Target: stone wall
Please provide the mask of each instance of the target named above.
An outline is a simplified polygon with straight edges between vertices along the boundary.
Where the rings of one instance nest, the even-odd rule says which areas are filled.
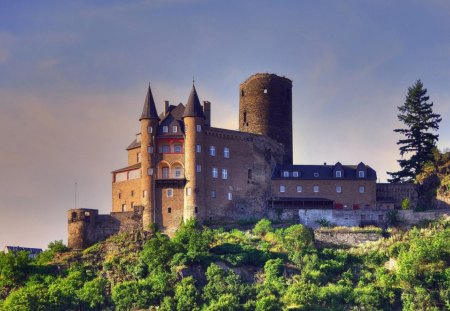
[[[377,241],[381,239],[382,237],[381,233],[373,232],[361,232],[349,230],[323,230],[319,229],[314,231],[314,236],[316,245],[322,247],[331,247],[335,246],[342,247],[348,247],[357,246],[363,244],[367,242]]]
[[[259,73],[248,78],[245,82],[240,85],[239,127],[239,131],[264,135],[268,136],[284,145],[286,151],[283,159],[283,163],[288,164],[292,164],[293,158],[292,131],[292,81],[287,78],[278,76],[274,74],[263,74]]]
[[[84,249],[100,241],[104,240],[110,236],[122,232],[130,232],[134,230],[138,230],[142,228],[142,217],[143,207],[135,207],[133,211],[123,212],[113,212],[109,215],[99,215],[98,210],[90,209],[72,209],[68,211],[68,247],[72,249]]]
[[[398,219],[401,225],[407,226],[407,227],[411,226],[416,225],[423,221],[430,221],[438,219],[441,217],[450,217],[450,209],[435,209],[437,210],[432,210],[420,212],[416,212],[412,210],[398,210]]]
[[[269,209],[269,217],[271,220],[284,221],[295,221],[311,228],[317,228],[321,226],[318,222],[324,220],[333,225],[351,227],[363,225],[371,225],[385,226],[386,222],[386,217],[387,209],[371,209],[349,210],[323,209],[290,209]]]
[[[381,183],[377,183],[376,188],[377,199],[380,200],[390,198],[394,200],[394,207],[398,209],[402,208],[402,202],[405,198],[409,198],[411,202],[410,208],[414,209],[417,204],[418,195],[416,189],[416,185],[407,183],[401,184]]]

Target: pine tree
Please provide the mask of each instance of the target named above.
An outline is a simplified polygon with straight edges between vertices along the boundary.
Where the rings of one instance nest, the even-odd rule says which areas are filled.
[[[398,162],[401,168],[399,172],[387,172],[393,177],[387,181],[394,183],[403,182],[414,182],[416,175],[420,173],[425,163],[433,159],[433,150],[440,135],[429,132],[439,130],[439,122],[442,120],[439,114],[433,113],[433,102],[429,103],[429,96],[427,96],[427,90],[419,78],[414,85],[408,88],[408,93],[405,101],[403,105],[398,107],[400,113],[397,116],[399,121],[403,123],[406,128],[396,129],[394,131],[406,137],[398,141],[401,158]],[[410,158],[402,158],[406,154],[411,154]]]

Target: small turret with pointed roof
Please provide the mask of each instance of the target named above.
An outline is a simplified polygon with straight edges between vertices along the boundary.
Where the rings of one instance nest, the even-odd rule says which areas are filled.
[[[195,88],[195,85],[193,84],[192,88],[186,107],[184,111],[183,118],[188,117],[200,117],[205,118],[205,117],[202,106],[201,107],[200,101]]]
[[[143,119],[153,119],[160,120],[160,119],[157,112],[155,103],[151,90],[150,84],[149,83],[148,90],[144,104],[143,110],[141,116],[139,120],[140,121]]]

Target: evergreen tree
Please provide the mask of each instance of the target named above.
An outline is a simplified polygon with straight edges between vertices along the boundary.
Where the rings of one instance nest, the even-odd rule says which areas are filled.
[[[433,103],[428,102],[427,90],[419,78],[414,85],[408,88],[408,93],[405,101],[403,105],[398,107],[400,113],[396,117],[404,124],[406,128],[396,129],[394,131],[406,137],[398,141],[401,158],[398,162],[400,164],[401,170],[397,172],[388,172],[392,177],[389,181],[393,183],[414,181],[417,174],[419,174],[425,163],[433,159],[433,154],[432,152],[435,147],[439,135],[429,132],[439,130],[439,122],[442,120],[439,114],[433,113]],[[411,154],[411,158],[402,158],[406,154]]]

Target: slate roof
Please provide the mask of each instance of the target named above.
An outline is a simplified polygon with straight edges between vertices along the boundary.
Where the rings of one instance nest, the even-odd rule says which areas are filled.
[[[153,96],[151,90],[150,83],[149,85],[141,116],[139,120],[140,121],[143,119],[155,119],[159,120],[159,118],[157,112],[156,107]]]
[[[126,150],[130,150],[141,146],[140,142],[138,142],[135,138],[126,149]]]
[[[186,117],[200,117],[205,118],[204,112],[199,100],[194,84],[191,91],[191,92],[184,111],[183,118]]]
[[[278,164],[275,168],[271,179],[287,179],[310,180],[328,180],[332,179],[343,180],[354,180],[361,179],[376,180],[377,178],[376,171],[369,166],[365,165],[366,171],[365,178],[358,178],[357,167],[356,165],[342,165],[338,162],[337,165],[292,165]],[[335,177],[333,173],[334,169],[338,164],[342,168],[343,172],[343,176],[339,178]],[[289,177],[283,177],[283,171],[289,171]],[[294,171],[298,172],[298,177],[294,177],[293,174]],[[315,173],[319,173],[316,178]]]
[[[9,252],[26,251],[30,253],[31,254],[38,254],[42,252],[42,249],[38,248],[31,248],[16,246],[6,246],[5,248],[5,252],[7,249]]]

